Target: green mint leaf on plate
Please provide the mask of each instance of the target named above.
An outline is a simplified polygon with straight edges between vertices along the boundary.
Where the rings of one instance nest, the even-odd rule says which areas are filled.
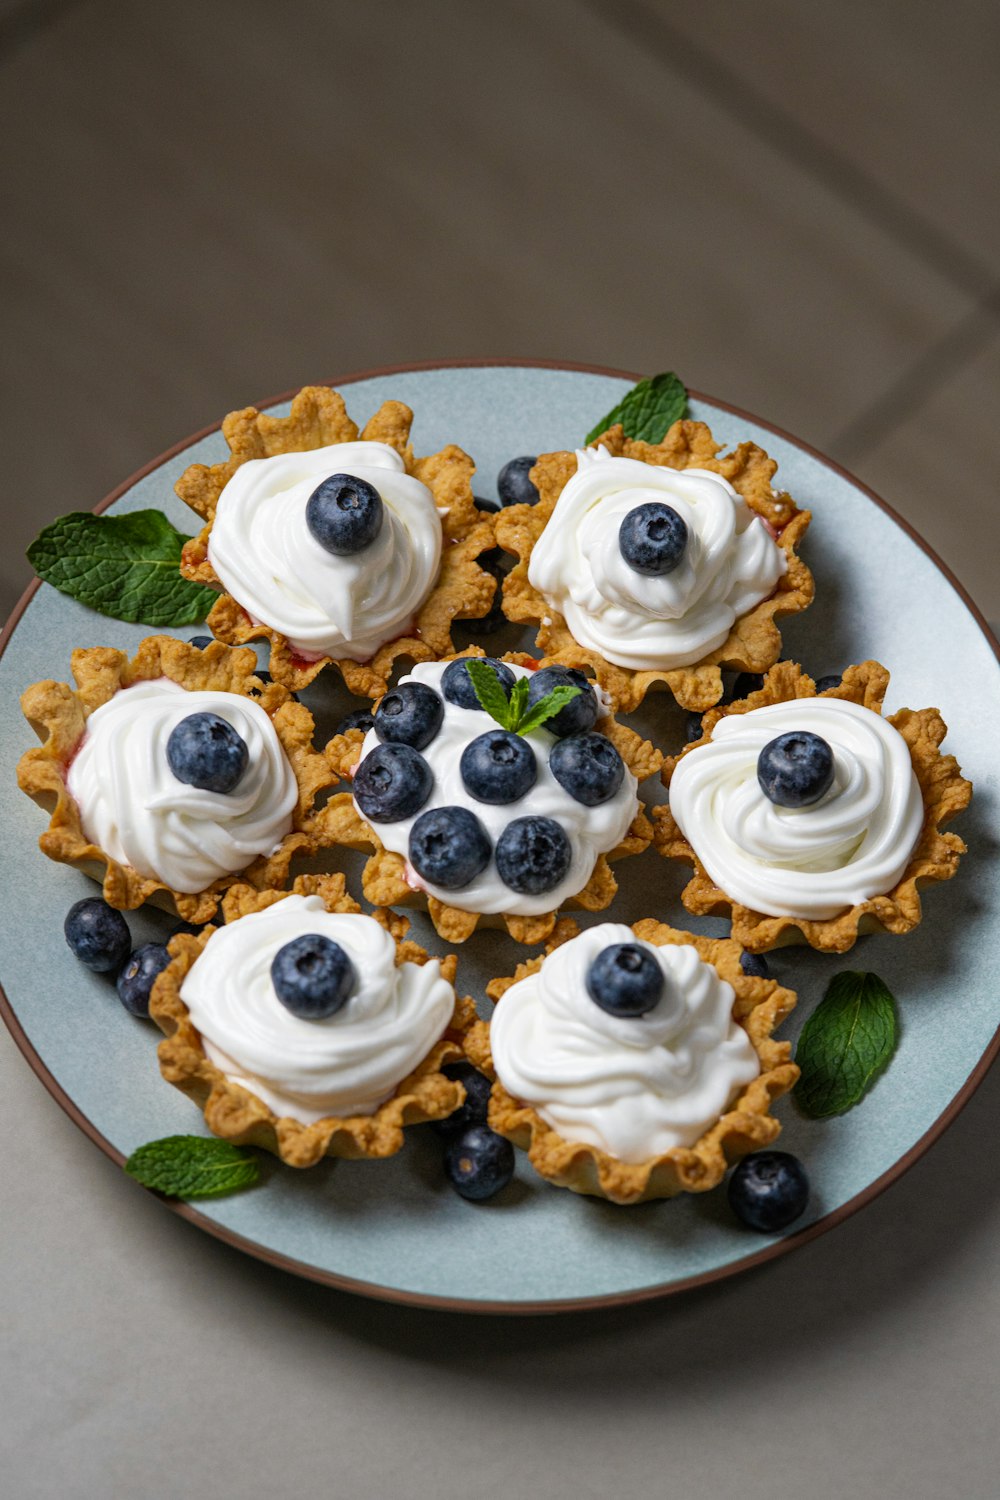
[[[467,672],[481,707],[504,728],[509,728],[510,711],[511,705],[495,672],[478,659],[469,657],[466,662]]]
[[[149,1142],[134,1151],[124,1165],[125,1172],[146,1187],[171,1197],[190,1199],[212,1198],[241,1190],[257,1183],[261,1167],[257,1158],[229,1142],[212,1137],[176,1135]]]
[[[897,1022],[895,1000],[884,982],[874,973],[846,972],[833,976],[821,1003],[808,1019],[801,1034],[795,1056],[802,1073],[795,1089],[795,1098],[806,1116],[823,1118],[842,1113],[858,1103],[889,1060],[896,1046]]]
[[[519,734],[527,735],[553,717],[572,700],[580,694],[581,688],[570,685],[560,685],[553,689],[544,697],[536,702],[519,721],[516,727]]]
[[[122,621],[158,627],[189,626],[203,621],[218,597],[216,590],[185,580],[179,573],[181,550],[187,538],[177,531],[162,512],[150,509],[123,515],[95,515],[89,512],[72,512],[43,529],[26,554],[40,578],[96,611]]]
[[[674,422],[687,414],[687,390],[680,380],[673,372],[665,372],[640,381],[587,435],[585,443],[590,444],[610,427],[620,423],[627,437],[653,444],[659,443]]]

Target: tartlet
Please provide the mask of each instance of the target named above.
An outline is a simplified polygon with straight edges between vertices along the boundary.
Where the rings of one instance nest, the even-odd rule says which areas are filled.
[[[890,673],[875,660],[846,668],[839,686],[817,693],[814,681],[796,664],[782,661],[770,669],[761,688],[741,700],[707,712],[701,737],[663,765],[663,781],[671,790],[671,804],[654,809],[656,847],[665,857],[693,864],[694,874],[681,895],[685,907],[694,914],[730,914],[733,938],[755,954],[798,941],[827,952],[847,952],[861,933],[880,930],[902,935],[921,921],[921,889],[954,876],[966,846],[961,838],[940,829],[967,806],[973,793],[954,756],[940,753],[947,728],[937,708],[903,709],[885,719],[881,711]],[[806,711],[778,716],[780,704],[823,704],[817,724],[830,735],[836,765],[841,755],[844,764],[828,795],[784,818],[784,836],[806,839],[793,855],[774,856],[756,869],[756,901],[768,890],[767,906],[799,909],[761,911],[738,896],[733,879],[713,878],[706,865],[718,866],[719,854],[709,852],[707,800],[720,783],[714,764],[693,757],[720,754],[712,732],[728,720],[736,749],[729,752],[730,731],[725,731],[723,753],[742,757],[730,777],[728,796],[742,785],[753,791],[757,752],[771,738],[793,728],[816,729]],[[794,893],[791,900],[775,899],[771,887],[786,879],[787,870]],[[808,818],[815,813],[829,820],[829,831],[816,828],[810,846]],[[873,883],[884,887],[854,899],[841,893]],[[686,813],[680,813],[679,768],[684,768]],[[743,717],[762,710],[768,713],[750,727]],[[821,856],[827,870],[804,870],[803,859],[817,865]],[[726,807],[722,802],[712,817],[718,822]],[[833,848],[838,835],[844,857]],[[750,857],[738,847],[739,862]],[[690,771],[697,769],[697,791]]]
[[[132,910],[149,900],[194,923],[208,921],[217,910],[222,893],[236,881],[263,888],[284,886],[293,857],[309,855],[317,847],[313,829],[315,799],[335,779],[325,758],[313,748],[314,723],[310,712],[280,684],[260,680],[255,653],[214,642],[202,649],[163,635],[142,640],[134,657],[110,647],[74,650],[71,665],[77,688],[50,680],[34,684],[22,695],[22,711],[45,743],[24,753],[18,765],[18,785],[52,816],[38,843],[48,858],[80,868],[102,884],[104,898],[117,909]],[[226,705],[232,696],[240,715],[251,723],[268,752],[267,771],[258,778],[260,799],[266,801],[277,765],[288,815],[266,812],[265,823],[284,830],[241,867],[218,875],[196,891],[180,891],[152,870],[145,875],[88,837],[70,785],[94,715],[112,704],[118,693],[153,690],[159,685],[173,701],[175,688],[212,697],[196,701]],[[200,795],[174,782],[174,794],[192,797],[192,808]],[[191,844],[198,845],[210,819],[196,828]],[[134,799],[142,811],[148,798]]]
[[[476,1014],[471,1000],[454,995],[455,958],[431,959],[418,945],[404,938],[406,920],[380,910],[368,917],[347,893],[342,875],[298,877],[290,892],[258,891],[244,884],[232,887],[224,899],[225,928],[207,927],[200,935],[179,934],[169,941],[170,963],[154,982],[149,1013],[166,1036],[157,1049],[162,1076],[198,1104],[212,1133],[234,1143],[264,1147],[293,1167],[309,1167],[325,1156],[376,1159],[390,1156],[402,1148],[404,1127],[447,1117],[465,1100],[463,1085],[443,1075],[442,1066],[463,1058],[462,1037]],[[322,912],[349,916],[380,930],[395,944],[395,967],[437,965],[440,974],[427,982],[446,985],[455,1001],[450,1015],[436,1040],[396,1084],[391,1095],[370,1112],[327,1116],[307,1122],[287,1114],[278,1114],[247,1084],[238,1083],[211,1060],[182,995],[186,980],[209,945],[291,898],[302,898],[312,909],[296,919],[307,927],[320,925]],[[300,1022],[300,1026],[324,1027],[327,1022]],[[282,1011],[275,998],[272,1008]]]
[[[620,424],[612,427],[582,452],[555,452],[541,456],[530,474],[541,495],[537,504],[509,507],[497,519],[497,541],[519,559],[504,582],[504,609],[510,620],[536,626],[538,647],[546,663],[589,667],[616,707],[626,713],[635,709],[652,687],[665,686],[685,710],[702,711],[718,702],[723,691],[720,667],[762,673],[778,658],[782,645],[776,619],[802,611],[813,600],[814,578],[796,550],[808,527],[810,514],[771,486],[777,463],[752,442],[743,442],[724,457],[705,423],[686,420],[676,422],[656,445],[626,438]],[[724,488],[710,476],[722,478],[752,514],[750,524],[737,538],[741,541],[758,517],[767,532],[757,531],[752,539],[765,572],[763,585],[750,595],[757,601],[733,615],[733,608],[712,607],[716,644],[702,651],[694,636],[694,658],[663,666],[654,653],[640,665],[632,640],[643,621],[660,632],[663,617],[633,603],[624,609],[619,598],[611,615],[607,589],[622,581],[594,577],[595,560],[610,554],[615,569],[620,562],[611,532],[590,538],[578,561],[580,598],[600,599],[601,618],[613,624],[624,653],[616,662],[590,642],[576,639],[559,606],[529,578],[533,555],[554,516],[559,539],[553,555],[563,567],[568,545],[565,529],[588,525],[588,496],[581,489],[582,514],[563,518],[556,507],[569,484],[588,485],[607,463],[621,460],[677,471],[698,471],[683,483],[699,482],[715,495]],[[695,563],[705,570],[706,544],[700,538],[689,582],[696,602],[704,598]],[[675,561],[671,578],[643,578],[638,587],[662,589],[683,576],[681,563]],[[631,483],[617,479],[604,500],[642,484],[642,471],[634,470]],[[576,629],[584,634],[585,610]],[[586,630],[593,635],[595,615]]]
[[[440,760],[435,769],[419,767],[432,789],[417,809],[418,813],[461,805],[487,826],[485,863],[470,884],[446,890],[417,875],[411,862],[413,847],[408,841],[416,814],[398,823],[369,821],[351,791],[330,796],[318,819],[325,844],[373,850],[362,875],[365,898],[380,906],[416,906],[428,910],[438,934],[451,944],[465,941],[479,925],[502,926],[520,943],[540,943],[552,932],[561,905],[595,911],[608,907],[618,888],[609,863],[647,848],[653,828],[635,791],[638,782],[658,771],[663,757],[650,743],[615,719],[599,691],[585,685],[596,706],[595,734],[611,742],[624,775],[612,799],[584,809],[556,781],[547,764],[556,736],[544,727],[528,736],[537,760],[537,780],[523,797],[490,807],[469,797],[459,773],[462,750],[499,727],[478,705],[456,709],[447,703],[438,747],[429,748]],[[505,831],[538,816],[561,823],[572,857],[562,880],[529,895],[499,878],[494,857]],[[377,727],[366,735],[356,728],[335,736],[325,749],[332,770],[345,779],[352,777],[380,740]],[[480,648],[472,648],[446,663],[420,665],[398,687],[414,681],[436,689],[449,664],[484,658]],[[500,663],[513,674],[531,678],[539,663],[523,654],[509,653]]]
[[[414,413],[400,402],[386,401],[364,426],[360,443],[381,445],[382,457],[395,463],[406,486],[424,488],[429,504],[437,509],[439,563],[429,573],[427,586],[412,597],[412,609],[357,659],[344,648],[340,656],[319,650],[297,652],[279,628],[256,618],[225,586],[212,562],[213,531],[219,502],[229,484],[247,462],[359,443],[358,427],[347,414],[342,396],[325,386],[311,386],[297,393],[287,417],[276,417],[251,407],[227,415],[221,427],[231,452],[224,464],[190,466],[177,482],[176,492],[205,522],[201,533],[185,545],[180,572],[187,578],[221,590],[207,621],[215,636],[231,645],[264,638],[270,643],[270,673],[294,691],[303,688],[333,660],[352,693],[373,698],[383,694],[397,659],[433,660],[454,650],[450,630],[455,619],[478,619],[488,613],[497,582],[476,560],[495,545],[493,519],[475,507],[470,484],[474,462],[453,443],[432,456],[415,458],[408,439]],[[393,579],[391,550],[387,561],[381,557],[370,587],[385,591],[384,609],[399,610],[398,593],[412,588],[412,578]],[[287,538],[275,536],[264,571],[273,586],[273,560]],[[347,585],[338,579],[325,580],[331,597],[344,598]],[[233,568],[242,569],[252,548],[235,546]],[[332,467],[354,473],[356,462],[339,462],[335,451],[329,456]],[[294,514],[306,547],[317,546],[306,534],[304,515]],[[282,495],[265,491],[258,515]],[[322,481],[319,472],[306,483],[307,490]]]
[[[774,1102],[794,1086],[800,1072],[790,1056],[790,1043],[773,1040],[772,1032],[796,1005],[796,994],[773,981],[743,973],[739,944],[681,932],[650,918],[629,929],[610,924],[590,930],[592,943],[603,944],[605,935],[630,936],[655,948],[679,947],[679,973],[701,976],[700,982],[714,986],[713,1004],[724,1003],[732,993],[729,1045],[746,1053],[758,1070],[748,1067],[701,1134],[689,1145],[676,1145],[637,1160],[624,1160],[592,1141],[566,1138],[534,1105],[512,1095],[498,1078],[490,1034],[513,988],[539,974],[562,945],[589,941],[570,919],[562,919],[545,954],[520,964],[513,976],[494,980],[486,989],[497,1004],[492,1023],[476,1022],[466,1041],[467,1054],[493,1081],[489,1110],[489,1126],[526,1151],[535,1170],[551,1184],[626,1206],[683,1192],[705,1192],[718,1185],[731,1162],[774,1141],[781,1127],[770,1111]],[[560,1060],[555,1088],[562,1087],[574,1067],[583,1069],[587,1083],[576,1112],[582,1117],[598,1107],[603,1055],[609,1065],[605,1091],[614,1107],[629,1103],[624,1080],[632,1081],[627,1066],[616,1064],[615,1040],[587,1049],[580,1046],[578,1015],[574,1010],[572,1048]],[[544,1094],[545,1062],[531,1057],[532,1086]],[[597,1007],[576,983],[569,1003]],[[639,1020],[614,1018],[619,1029],[645,1024],[646,1016]],[[537,999],[522,987],[519,999],[529,1008]]]

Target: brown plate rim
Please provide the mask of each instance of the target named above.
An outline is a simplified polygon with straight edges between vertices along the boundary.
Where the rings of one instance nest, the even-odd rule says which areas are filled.
[[[189,1204],[160,1197],[166,1207],[216,1238],[272,1266],[338,1290],[404,1306],[465,1313],[536,1315],[620,1307],[669,1296],[721,1281],[779,1257],[833,1229],[874,1200],[909,1169],[950,1126],[982,1082],[1000,1050],[1000,1026],[961,1089],[925,1134],[881,1176],[851,1199],[799,1231],[727,1265],[677,1281],[604,1296],[525,1302],[488,1301],[431,1296],[361,1281],[322,1270],[273,1251],[210,1220]],[[783,429],[723,400],[692,390],[689,396],[768,431],[815,459],[859,489],[921,548],[959,595],[1000,662],[1000,643],[978,606],[958,578],[914,527],[868,486],[841,465]],[[514,367],[561,370],[636,381],[643,377],[634,372],[583,363],[503,357],[491,359],[436,360],[367,369],[317,383],[338,387],[395,375],[456,368]],[[70,1119],[114,1162],[122,1166],[125,1158],[88,1119],[51,1074],[26,1035],[1,985],[0,1015],[32,1070]],[[177,443],[139,469],[94,507],[94,514],[103,512],[146,476],[222,426],[217,421]],[[0,634],[0,657],[41,583],[36,579],[19,599]],[[292,399],[294,389],[254,404],[263,409]]]

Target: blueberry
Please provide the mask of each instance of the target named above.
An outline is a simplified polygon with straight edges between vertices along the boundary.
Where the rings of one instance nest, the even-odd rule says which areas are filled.
[[[467,669],[467,658],[450,662],[441,678],[441,689],[446,700],[458,706],[468,709],[481,710],[481,706]],[[487,658],[473,658],[492,670],[498,678],[501,686],[508,697],[516,679],[514,674],[507,665],[495,659]]]
[[[490,836],[473,813],[462,807],[448,806],[429,810],[418,817],[410,831],[409,844],[409,861],[418,875],[431,884],[450,890],[456,890],[468,885],[488,864],[491,852]]]
[[[158,943],[146,943],[135,949],[119,972],[116,983],[117,994],[125,1009],[137,1017],[148,1018],[150,994],[156,977],[167,967],[170,957],[166,946]]]
[[[206,635],[201,635],[191,638],[188,644],[202,650],[213,644],[213,637]]]
[[[372,485],[356,476],[340,473],[326,478],[311,495],[306,507],[306,524],[311,534],[326,551],[339,556],[353,555],[368,547],[379,535],[384,520],[384,509],[381,495]]]
[[[466,1092],[465,1101],[454,1113],[445,1119],[434,1122],[434,1128],[437,1133],[449,1137],[462,1133],[472,1125],[485,1124],[491,1089],[490,1080],[469,1062],[464,1060],[445,1065],[441,1070],[446,1077],[462,1084]]]
[[[495,856],[498,873],[507,886],[520,894],[535,895],[554,889],[565,877],[570,867],[572,856],[570,841],[562,827],[553,819],[540,816],[528,816],[516,819],[507,825],[497,842]]]
[[[484,1124],[477,1124],[468,1129],[449,1144],[444,1155],[444,1169],[447,1177],[460,1196],[471,1201],[483,1201],[492,1197],[503,1189],[513,1177],[515,1165],[515,1154],[511,1143]]]
[[[374,727],[379,739],[384,742],[407,744],[418,750],[424,749],[436,737],[443,721],[444,705],[440,695],[432,688],[417,681],[402,684],[386,693],[374,712]]]
[[[199,936],[205,928],[201,925],[182,920],[171,927],[167,936],[167,940],[179,934]],[[221,906],[220,906],[216,915],[211,919],[215,925],[224,925]]]
[[[500,503],[504,507],[519,504],[535,505],[539,498],[539,491],[529,477],[530,471],[537,462],[537,456],[521,456],[508,461],[500,470],[497,479],[497,487]]]
[[[728,1197],[730,1205],[737,1217],[749,1227],[768,1234],[784,1228],[803,1214],[809,1195],[809,1181],[804,1169],[796,1157],[786,1152],[766,1150],[745,1156],[734,1169],[728,1184]]]
[[[757,691],[763,686],[764,678],[762,674],[746,672],[741,672],[736,677],[729,692],[725,698],[725,702],[732,702],[744,699],[752,693]]]
[[[558,686],[573,686],[580,689],[579,694],[555,715],[547,720],[543,728],[560,737],[587,732],[592,729],[598,717],[599,704],[589,679],[580,670],[559,666],[548,666],[535,671],[530,678],[527,701],[530,707]]]
[[[500,502],[489,498],[478,496],[473,496],[474,505],[481,511],[491,513],[499,512],[501,508]]]
[[[480,554],[476,560],[480,567],[498,579],[502,578],[514,561],[513,556],[500,547],[493,547]]]
[[[351,712],[341,721],[336,730],[335,734],[344,734],[353,729],[359,729],[366,734],[374,727],[374,717],[371,708],[358,709]]]
[[[82,899],[72,906],[64,922],[65,938],[74,955],[91,970],[98,973],[116,972],[127,958],[131,950],[131,938],[128,926],[120,911],[113,909],[100,897]]]
[[[294,1015],[304,1020],[323,1020],[337,1013],[346,1003],[357,981],[354,965],[342,947],[336,942],[320,934],[304,934],[287,943],[275,954],[269,970],[277,999]]]
[[[843,679],[841,674],[831,674],[823,676],[816,680],[815,687],[817,694],[829,691],[838,688],[842,685]]]
[[[500,805],[514,802],[525,795],[535,783],[537,776],[537,765],[534,753],[524,738],[510,731],[499,729],[482,734],[468,744],[461,755],[460,770],[463,784],[472,797],[481,802]]]
[[[793,808],[803,807],[817,802],[832,785],[834,777],[833,755],[829,744],[819,736],[809,731],[792,731],[779,736],[764,746],[759,755],[757,765],[757,780],[766,797],[776,805]]]
[[[740,963],[744,974],[750,977],[757,977],[767,979],[771,976],[767,960],[761,955],[754,954],[744,949],[741,955]]]
[[[613,798],[622,785],[625,768],[619,752],[607,737],[598,733],[588,733],[564,737],[553,746],[549,759],[549,767],[556,780],[576,801],[586,806],[598,806]]]
[[[621,555],[632,570],[645,576],[664,576],[674,571],[682,560],[688,539],[688,526],[674,508],[662,502],[654,501],[637,506],[626,514],[619,527],[618,544]]]
[[[225,794],[233,791],[245,773],[249,760],[248,746],[236,730],[224,719],[212,712],[201,712],[190,715],[179,722],[171,732],[167,742],[166,754],[171,771],[178,780],[202,790]]]
[[[363,757],[354,775],[353,785],[354,796],[364,816],[373,822],[392,822],[411,817],[427,802],[433,787],[433,774],[425,758],[411,746],[395,744],[379,744]]]
[[[702,714],[692,712],[687,714],[685,724],[685,736],[686,742],[691,743],[701,738],[704,732],[703,719]]]
[[[585,980],[588,993],[598,1006],[611,1015],[632,1018],[642,1016],[655,1008],[662,995],[664,984],[663,972],[654,955],[638,943],[618,943],[604,948],[590,964]]]

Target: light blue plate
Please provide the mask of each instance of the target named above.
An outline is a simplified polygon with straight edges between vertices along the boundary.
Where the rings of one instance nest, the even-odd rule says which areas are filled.
[[[326,1163],[301,1174],[268,1159],[260,1189],[181,1213],[215,1234],[308,1276],[383,1298],[482,1309],[534,1310],[637,1299],[728,1274],[821,1232],[869,1199],[936,1137],[977,1083],[997,1046],[998,1004],[992,941],[998,929],[997,787],[1000,699],[995,649],[967,605],[928,552],[850,478],[790,439],[705,399],[691,405],[726,444],[753,437],[779,461],[778,481],[815,514],[804,552],[818,579],[814,608],[785,625],[786,652],[818,675],[874,655],[894,673],[887,707],[939,705],[949,726],[948,743],[977,787],[973,807],[956,826],[970,847],[957,880],[927,893],[925,922],[908,938],[867,937],[844,959],[788,948],[773,956],[772,971],[801,995],[792,1038],[835,972],[846,967],[875,969],[897,995],[902,1021],[901,1043],[891,1066],[860,1106],[836,1121],[806,1122],[789,1099],[779,1104],[784,1146],[804,1159],[814,1188],[807,1214],[790,1235],[759,1238],[732,1221],[722,1192],[624,1210],[548,1187],[521,1159],[516,1183],[490,1205],[465,1204],[442,1180],[438,1139],[419,1129],[397,1158],[379,1163]],[[17,706],[22,689],[39,678],[67,679],[72,648],[100,644],[132,649],[148,631],[103,619],[44,585],[26,606],[0,662],[0,804],[6,856],[2,877],[2,974],[12,1031],[50,1090],[101,1146],[119,1159],[147,1140],[172,1133],[205,1131],[199,1111],[158,1077],[155,1029],[126,1015],[110,987],[77,964],[61,939],[62,921],[71,903],[96,889],[84,875],[46,860],[35,847],[44,816],[15,786],[14,763],[34,739]],[[414,407],[416,452],[458,442],[476,458],[479,494],[493,495],[496,471],[511,456],[574,446],[631,382],[597,372],[497,365],[406,371],[339,382],[355,419],[362,423],[389,396]],[[649,915],[707,933],[725,932],[722,921],[690,919],[677,900],[686,872],[649,852],[619,866],[622,889],[612,915],[627,922]],[[191,516],[173,494],[173,483],[189,463],[218,461],[226,449],[218,431],[160,462],[113,502],[116,513],[160,506],[182,530],[194,530]],[[508,938],[479,933],[460,952],[459,983],[480,998],[487,978],[512,972],[519,950]],[[668,749],[682,743],[682,715],[659,695],[632,722]],[[353,704],[325,677],[306,696],[325,731]],[[129,918],[137,942],[163,936],[170,923],[159,913],[143,912]],[[490,649],[509,649],[523,638],[511,631],[485,641]],[[440,951],[429,923],[417,917],[416,938]],[[359,861],[344,862],[356,890]]]

